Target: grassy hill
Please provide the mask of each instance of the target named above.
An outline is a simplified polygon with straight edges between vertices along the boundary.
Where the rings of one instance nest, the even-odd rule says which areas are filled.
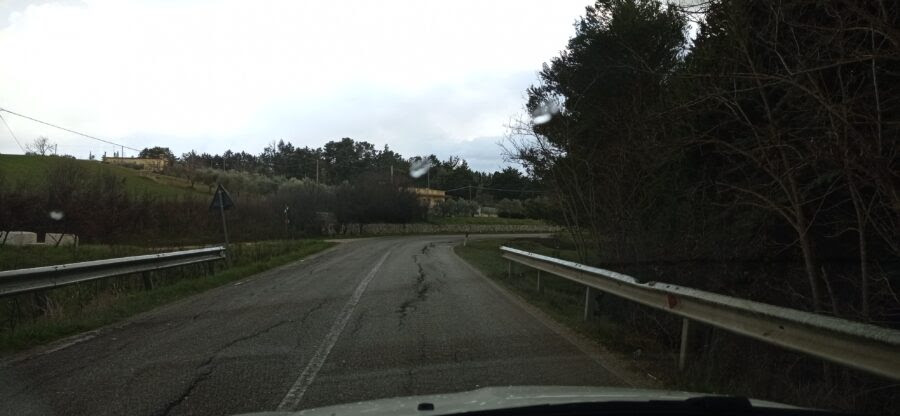
[[[11,155],[0,155],[0,176],[7,183],[14,183],[25,182],[37,185],[46,178],[46,174],[54,165],[68,161],[76,164],[92,172],[102,170],[122,178],[128,191],[138,194],[149,193],[161,196],[200,195],[207,195],[209,191],[205,188],[192,188],[189,182],[183,179],[149,172],[139,171],[134,169],[106,164],[96,161],[63,159],[58,157]]]

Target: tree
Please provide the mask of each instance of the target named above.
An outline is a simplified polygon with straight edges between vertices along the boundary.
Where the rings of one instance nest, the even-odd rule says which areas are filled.
[[[586,256],[589,244],[594,252],[614,252],[620,261],[648,256],[649,251],[636,240],[668,187],[664,182],[674,177],[661,171],[671,163],[663,135],[666,124],[661,118],[664,108],[662,97],[685,45],[685,15],[672,5],[662,7],[656,0],[602,0],[585,9],[587,14],[576,23],[576,32],[562,53],[542,67],[539,84],[528,89],[527,110],[534,115],[548,108],[560,108],[548,119],[522,120],[514,125],[509,138],[510,157],[523,163],[528,173],[547,182],[564,216],[582,257]],[[583,236],[586,231],[595,236],[612,234],[611,248],[601,247],[601,239]]]
[[[168,147],[161,147],[158,146],[150,148],[145,148],[139,152],[138,158],[165,159],[171,166],[175,161],[175,156],[172,152]]]
[[[51,151],[55,151],[57,145],[50,142],[48,138],[44,136],[40,136],[31,143],[26,145],[26,154],[39,155],[44,156],[48,155]]]

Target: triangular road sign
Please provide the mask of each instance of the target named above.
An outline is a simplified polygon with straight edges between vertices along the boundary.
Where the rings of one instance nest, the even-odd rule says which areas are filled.
[[[234,207],[234,203],[230,196],[223,186],[219,184],[214,195],[211,203],[209,209],[214,210],[220,209],[220,206],[223,210],[227,210]]]

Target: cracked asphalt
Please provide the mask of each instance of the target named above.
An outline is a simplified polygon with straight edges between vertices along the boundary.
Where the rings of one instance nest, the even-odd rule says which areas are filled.
[[[22,354],[0,363],[0,414],[33,415],[217,415],[276,410],[291,390],[305,377],[295,409],[388,397],[453,392],[488,386],[525,385],[627,385],[604,366],[476,273],[452,253],[452,246],[462,241],[459,236],[418,236],[355,240],[323,253],[177,302],[103,329]],[[382,257],[384,261],[366,286],[361,283]],[[335,325],[342,313],[350,313],[345,325]],[[357,303],[347,302],[358,290],[364,290]],[[325,361],[312,366],[314,357]],[[322,345],[336,339],[326,350]]]

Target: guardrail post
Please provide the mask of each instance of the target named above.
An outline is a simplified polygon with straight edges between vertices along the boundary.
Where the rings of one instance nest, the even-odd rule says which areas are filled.
[[[678,366],[679,370],[684,370],[686,362],[687,349],[689,348],[690,320],[686,318],[682,318],[682,324],[681,339],[679,357],[678,362]]]
[[[512,261],[508,261],[508,278],[512,279]]]
[[[153,283],[152,279],[151,272],[147,271],[141,273],[143,284],[144,290],[148,290],[148,291],[153,289]]]
[[[213,275],[214,273],[214,262],[210,261],[211,262],[206,262],[206,267],[207,275]]]
[[[585,322],[586,321],[592,318],[594,313],[597,309],[596,291],[590,287],[586,287],[585,292],[584,317]]]
[[[541,293],[543,289],[542,287],[541,276],[541,270],[537,270],[537,286],[536,288],[538,293]]]
[[[48,295],[46,291],[40,291],[34,293],[34,301],[37,308],[36,312],[33,316],[38,316],[49,313],[51,306],[51,302]]]

